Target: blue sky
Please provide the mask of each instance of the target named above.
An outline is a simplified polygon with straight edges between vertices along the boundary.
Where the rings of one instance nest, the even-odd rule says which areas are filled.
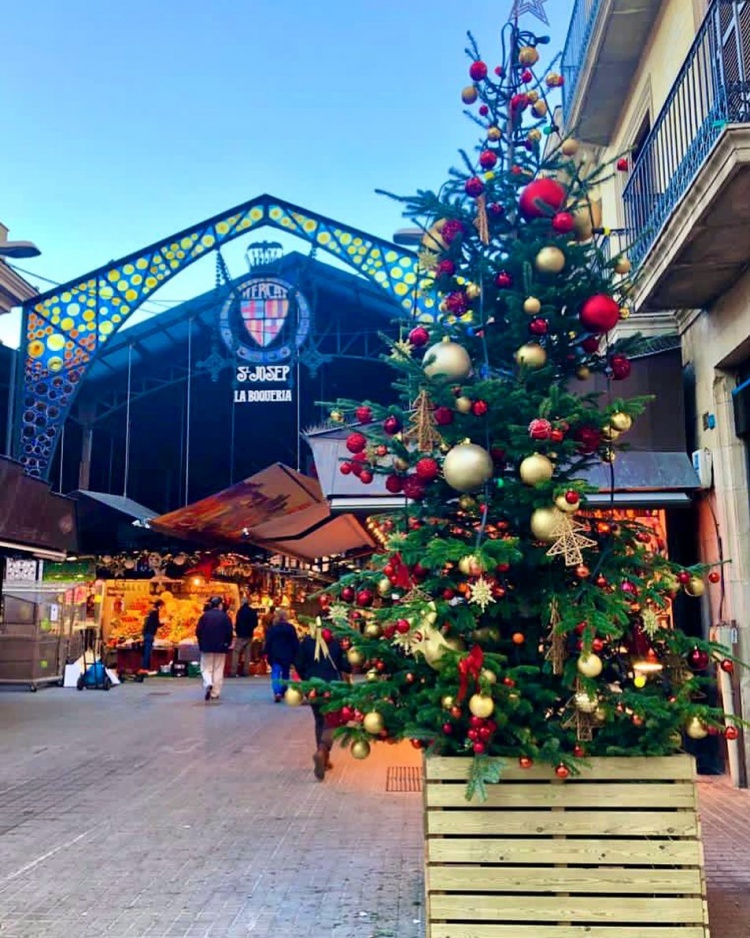
[[[326,0],[315,5],[307,0],[108,0],[35,0],[31,4],[13,0],[3,6],[3,141],[0,219],[11,229],[10,238],[35,240],[43,256],[18,264],[45,277],[63,282],[265,191],[386,239],[403,224],[398,204],[375,194],[376,187],[403,194],[439,186],[461,147],[473,147],[477,128],[463,116],[460,91],[467,82],[466,31],[472,31],[489,66],[497,62],[499,32],[512,0],[401,0]],[[160,301],[182,300],[214,285],[211,258],[180,275],[155,296]],[[552,36],[550,55],[562,48],[573,0],[545,0],[551,29],[526,14],[521,25]],[[244,272],[242,254],[248,238],[224,252],[233,275]],[[17,343],[18,318],[0,318],[0,340]]]

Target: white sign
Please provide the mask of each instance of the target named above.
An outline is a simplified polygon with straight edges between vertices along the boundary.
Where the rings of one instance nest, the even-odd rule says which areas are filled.
[[[256,387],[234,388],[234,403],[287,402],[293,402],[291,387],[262,388],[257,385],[272,383],[283,384],[288,381],[291,369],[289,365],[258,365],[254,366],[238,366],[236,377],[237,383]]]

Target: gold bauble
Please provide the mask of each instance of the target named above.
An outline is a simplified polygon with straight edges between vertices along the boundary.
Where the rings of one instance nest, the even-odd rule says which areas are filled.
[[[560,495],[555,498],[555,506],[561,511],[565,513],[571,514],[577,511],[580,507],[580,499],[573,503],[568,502],[564,495]]]
[[[476,101],[478,96],[477,89],[472,85],[465,87],[461,93],[461,97],[464,104],[472,104]]]
[[[537,253],[534,263],[537,270],[544,273],[550,273],[555,274],[559,273],[564,269],[566,262],[565,254],[558,248],[554,246],[546,246]]]
[[[591,200],[583,203],[575,208],[572,212],[574,219],[574,230],[579,241],[586,241],[591,239],[593,235],[593,229],[602,227],[602,219],[601,202],[597,200]]]
[[[448,246],[441,236],[441,231],[447,220],[443,218],[435,222],[422,237],[422,246],[434,252],[442,252],[447,250]]]
[[[578,141],[573,138],[568,138],[561,143],[561,150],[562,154],[569,157],[575,155],[579,148]]]
[[[337,410],[331,411],[329,416],[331,421],[337,423],[344,423],[344,416],[341,412]]]
[[[538,369],[545,366],[547,359],[547,354],[544,348],[536,343],[526,343],[517,350],[515,357],[519,365],[533,369]]]
[[[542,135],[540,130],[538,128],[534,128],[529,131],[527,136],[527,140],[537,142],[541,139]]]
[[[519,474],[522,481],[528,485],[537,485],[550,480],[554,473],[554,465],[547,457],[538,453],[532,455],[523,459],[519,467]]]
[[[526,314],[534,316],[538,315],[541,310],[541,303],[538,298],[531,296],[523,302],[523,309]]]
[[[610,425],[620,432],[626,432],[631,429],[633,423],[632,419],[628,414],[621,412],[617,412],[610,417]]]
[[[366,681],[371,682],[378,681],[380,677],[380,672],[374,668],[370,668],[366,673]]]
[[[530,527],[534,537],[541,541],[550,542],[554,540],[555,536],[552,532],[555,527],[559,522],[562,514],[554,507],[543,507],[535,510],[532,515]]]
[[[579,367],[576,371],[576,377],[581,381],[588,380],[591,376],[591,370],[586,366],[584,365]]]
[[[477,507],[477,503],[476,499],[472,496],[468,495],[462,495],[459,499],[459,505],[462,510],[467,511],[471,511]]]
[[[494,671],[484,668],[480,673],[480,679],[484,680],[488,683],[495,684],[497,681],[497,676]]]
[[[377,586],[377,590],[380,595],[384,597],[389,596],[393,589],[393,585],[388,577],[382,577],[378,582]]]
[[[593,654],[583,655],[577,659],[577,670],[585,677],[594,678],[600,675],[603,668],[603,664],[601,659],[597,654]]]
[[[619,318],[622,320],[627,320],[630,316],[631,312],[628,307],[622,306],[619,310]]]
[[[378,735],[384,728],[384,723],[382,715],[376,711],[366,713],[363,719],[363,726],[366,731],[372,735]]]
[[[463,414],[467,414],[471,413],[473,401],[469,398],[463,395],[456,398],[455,407],[457,411]]]
[[[494,710],[494,702],[491,696],[480,694],[474,694],[469,700],[469,709],[473,716],[485,719],[490,717]]]
[[[535,47],[531,46],[521,46],[518,52],[518,58],[520,63],[524,65],[535,65],[539,60],[539,53]]]
[[[450,695],[446,695],[441,698],[441,705],[444,709],[449,710],[455,705],[455,698]]]
[[[409,462],[405,459],[401,457],[395,456],[392,461],[393,468],[400,472],[406,472],[409,467]]]
[[[481,289],[477,283],[469,282],[465,288],[465,292],[466,296],[470,299],[475,299],[479,297],[481,293]]]
[[[369,743],[365,740],[356,740],[350,748],[350,753],[355,759],[362,760],[366,759],[370,754],[371,748]]]
[[[493,461],[488,451],[482,447],[472,443],[463,443],[451,448],[444,459],[443,472],[446,482],[456,491],[465,493],[477,490],[492,477],[494,470]]]
[[[697,740],[705,738],[708,734],[708,730],[705,724],[697,717],[691,717],[685,725],[685,731],[686,735],[693,739]]]
[[[534,104],[540,99],[540,95],[537,91],[532,89],[526,93],[529,104]]]
[[[304,696],[300,690],[291,686],[286,689],[284,696],[284,700],[288,705],[293,707],[300,706],[303,702]]]
[[[619,256],[614,263],[614,271],[618,274],[624,275],[630,272],[631,268],[631,263],[627,257],[623,256]]]
[[[484,565],[476,555],[470,554],[461,558],[458,562],[458,568],[461,573],[466,576],[481,574],[484,570]]]
[[[586,692],[581,692],[576,694],[575,695],[574,700],[576,709],[584,713],[594,713],[598,705],[597,697],[590,697]]]
[[[380,625],[375,622],[368,622],[364,629],[363,635],[370,639],[377,639],[381,637],[382,631]]]
[[[426,351],[424,359],[424,372],[428,377],[441,376],[451,380],[460,380],[467,377],[471,371],[472,365],[470,356],[464,347],[452,341],[443,341],[432,346]]]
[[[643,674],[636,674],[633,679],[634,686],[639,689],[641,689],[645,687],[647,683],[647,677]]]
[[[540,99],[533,104],[532,109],[535,115],[539,117],[544,117],[548,111],[548,107],[546,103],[543,99]]]
[[[350,648],[347,652],[347,662],[353,667],[361,667],[365,660],[364,656],[361,651],[355,648]]]
[[[621,434],[620,435],[620,431],[615,428],[610,424],[607,424],[602,427],[602,437],[604,440],[612,442],[617,440]]]
[[[487,136],[488,140],[492,141],[496,141],[500,140],[502,136],[502,132],[499,127],[495,126],[490,126],[487,131]]]
[[[597,707],[594,712],[594,716],[597,721],[601,723],[606,722],[607,718],[607,712],[605,708],[601,707]]]
[[[705,584],[702,578],[694,575],[684,586],[684,590],[688,595],[696,598],[702,596],[705,591]]]

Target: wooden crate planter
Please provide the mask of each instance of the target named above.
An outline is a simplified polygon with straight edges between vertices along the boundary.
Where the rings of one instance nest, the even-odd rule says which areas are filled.
[[[425,760],[426,938],[709,938],[693,757],[681,755],[661,758],[593,758],[582,775],[561,782],[547,765],[526,770],[508,765],[499,784],[488,785],[488,800],[483,803],[464,800],[470,759],[434,758]]]

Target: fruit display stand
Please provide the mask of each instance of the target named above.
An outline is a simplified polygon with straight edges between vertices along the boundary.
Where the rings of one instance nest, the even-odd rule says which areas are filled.
[[[591,758],[581,774],[561,781],[550,766],[519,767],[508,764],[499,782],[487,785],[487,801],[465,800],[470,758],[426,758],[424,772],[426,892],[426,938],[709,938],[693,758],[685,754],[667,757]]]

